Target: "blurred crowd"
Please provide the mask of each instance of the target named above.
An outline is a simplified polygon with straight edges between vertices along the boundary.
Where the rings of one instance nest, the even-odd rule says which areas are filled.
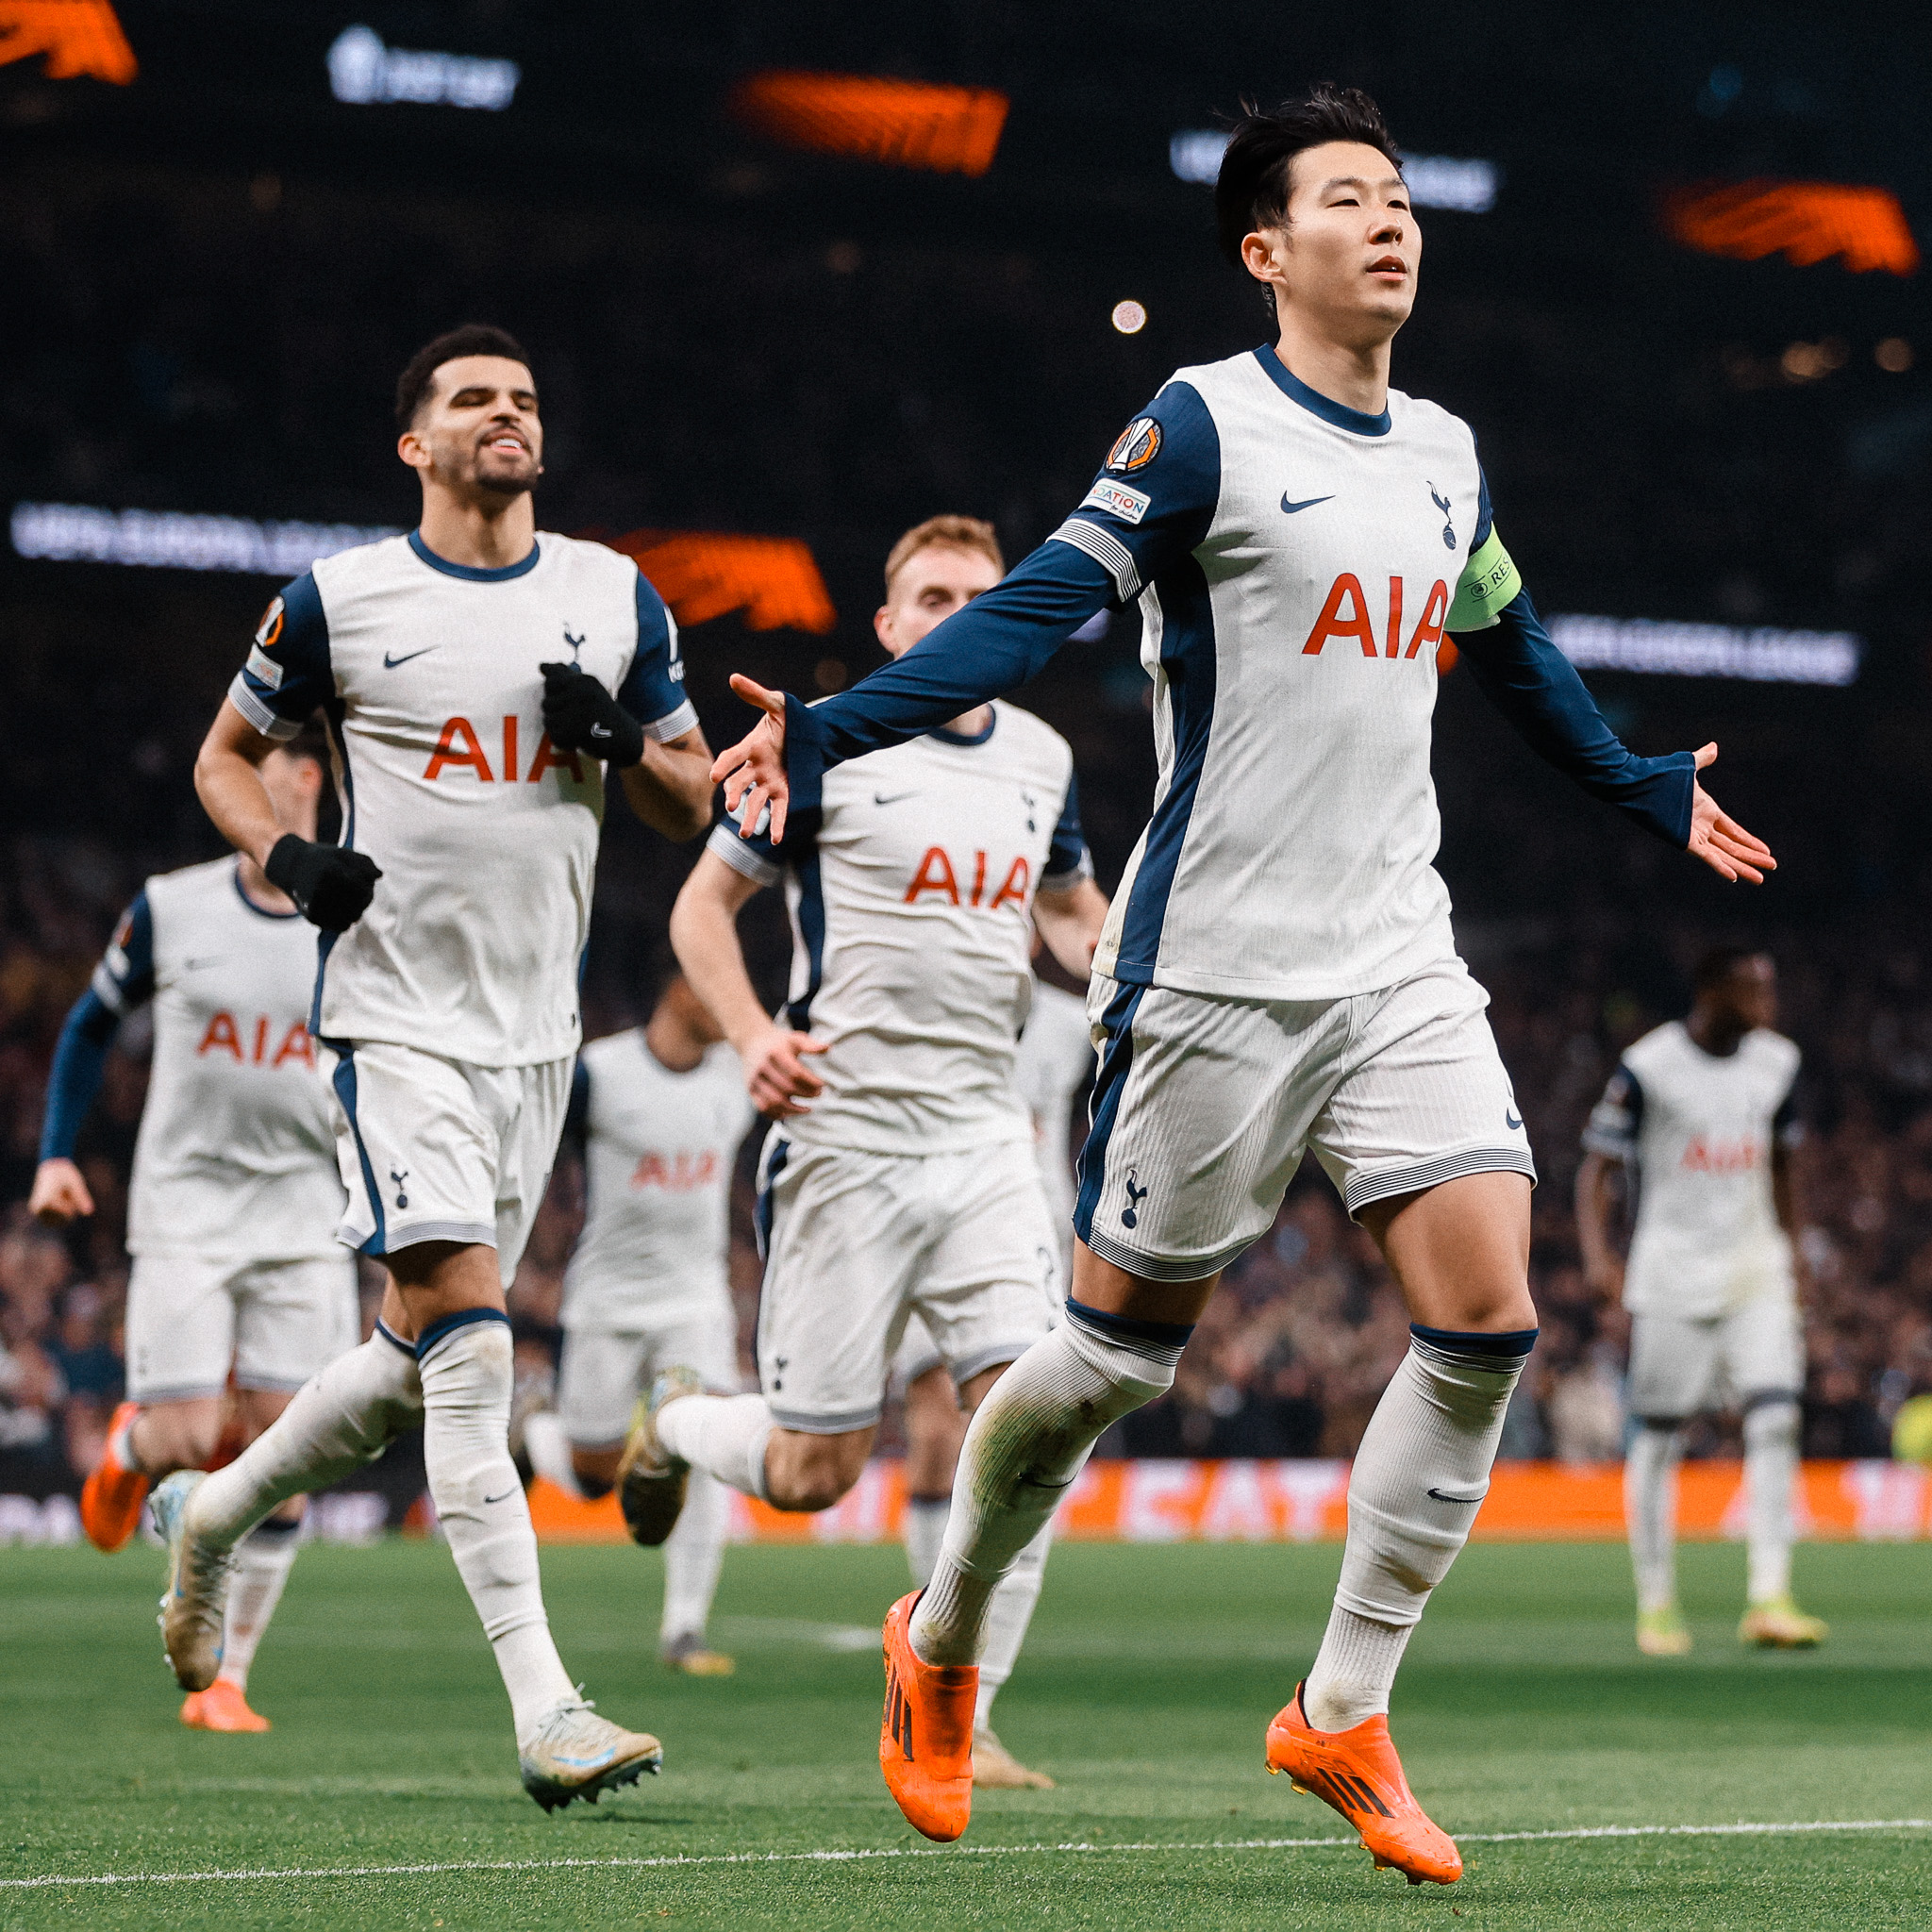
[[[1782,973],[1784,1026],[1804,1047],[1803,1257],[1809,1309],[1805,1451],[1816,1457],[1884,1456],[1898,1406],[1932,1386],[1932,987],[1917,947],[1874,920],[1794,932],[1773,945]],[[146,1028],[139,1018],[125,1028],[78,1153],[100,1212],[65,1235],[37,1226],[25,1213],[53,1041],[136,879],[95,845],[20,838],[0,856],[0,1494],[70,1491],[92,1464],[121,1384],[120,1333],[128,1271],[123,1244],[127,1170],[145,1084]],[[1556,930],[1465,928],[1463,945],[1493,996],[1491,1015],[1540,1161],[1532,1267],[1543,1334],[1508,1419],[1504,1454],[1589,1463],[1621,1453],[1626,1319],[1588,1290],[1577,1262],[1571,1198],[1582,1123],[1627,1042],[1674,1011],[1684,974],[1707,937],[1690,926],[1652,930],[1635,951],[1627,922],[1583,909]],[[1310,1161],[1270,1233],[1232,1268],[1183,1358],[1174,1394],[1116,1426],[1102,1453],[1151,1456],[1347,1457],[1407,1343],[1406,1314],[1380,1258]],[[562,1272],[581,1219],[581,1176],[561,1165],[512,1292],[525,1402],[543,1400],[552,1371]],[[758,1295],[748,1152],[739,1170],[731,1269],[748,1350]],[[1734,1451],[1735,1422],[1718,1416],[1699,1424],[1693,1454]],[[635,1017],[594,997],[588,1017],[594,1032]]]

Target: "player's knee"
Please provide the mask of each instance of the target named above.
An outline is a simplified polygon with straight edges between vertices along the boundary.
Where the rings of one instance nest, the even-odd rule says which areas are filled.
[[[1745,1399],[1743,1420],[1743,1435],[1747,1448],[1784,1449],[1795,1447],[1799,1438],[1801,1415],[1798,1400],[1794,1394],[1786,1391],[1761,1391]]]

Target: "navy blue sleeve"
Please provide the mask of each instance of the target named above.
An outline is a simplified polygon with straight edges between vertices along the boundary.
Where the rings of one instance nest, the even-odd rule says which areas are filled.
[[[155,979],[153,914],[143,888],[124,913],[108,946],[92,977],[91,991],[118,1020],[125,1018],[154,996]]]
[[[1070,775],[1067,789],[1051,843],[1045,870],[1041,882],[1041,890],[1065,891],[1092,874],[1092,866],[1080,824],[1076,779]]]
[[[644,727],[647,736],[660,742],[677,738],[697,726],[697,716],[684,691],[685,672],[675,621],[652,584],[639,571],[636,587],[637,643],[631,665],[614,695],[625,710]]]
[[[72,1158],[78,1134],[101,1085],[106,1058],[119,1026],[119,1017],[90,986],[75,1003],[59,1035],[49,1077],[39,1159]]]
[[[823,768],[918,735],[1030,681],[1074,631],[1102,608],[1132,601],[1163,569],[1205,540],[1220,494],[1219,437],[1200,394],[1186,383],[1172,383],[1122,432],[1089,493],[1052,537],[1002,581],[940,625],[904,657],[814,708],[787,700],[787,765],[793,809],[816,809]]]
[[[1486,475],[1478,464],[1479,487],[1477,523],[1467,548],[1467,554],[1473,557],[1479,551],[1491,534],[1493,526],[1493,509]]]
[[[1641,1082],[1627,1064],[1621,1062],[1589,1118],[1581,1141],[1587,1151],[1627,1163],[1635,1162],[1646,1099]]]
[[[1613,805],[1666,842],[1682,850],[1690,840],[1695,761],[1688,751],[1653,758],[1635,756],[1611,731],[1574,668],[1547,635],[1526,590],[1506,605],[1489,628],[1458,633],[1455,641],[1479,687],[1536,753],[1594,797]]]
[[[286,586],[267,608],[246,660],[230,686],[228,696],[239,711],[262,735],[281,742],[294,737],[316,710],[336,695],[326,617],[312,573],[306,573]]]

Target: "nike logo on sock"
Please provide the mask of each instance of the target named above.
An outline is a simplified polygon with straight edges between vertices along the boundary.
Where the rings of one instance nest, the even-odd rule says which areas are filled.
[[[484,1496],[483,1501],[486,1506],[494,1504],[503,1501],[515,1492],[515,1489],[506,1491],[497,1496]]]
[[[1487,1493],[1487,1489],[1473,1495],[1459,1495],[1442,1491],[1439,1489],[1432,1487],[1426,1492],[1432,1498],[1448,1503],[1469,1505],[1482,1502]]]

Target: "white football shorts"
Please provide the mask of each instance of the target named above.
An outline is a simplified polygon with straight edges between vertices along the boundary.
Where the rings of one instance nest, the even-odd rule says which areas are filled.
[[[1638,1420],[1677,1422],[1717,1407],[1740,1406],[1755,1397],[1802,1394],[1805,1374],[1801,1319],[1793,1294],[1774,1287],[1724,1315],[1699,1319],[1651,1311],[1632,1314],[1626,1407]]]
[[[624,1332],[566,1325],[556,1404],[571,1443],[583,1449],[608,1449],[623,1443],[637,1402],[658,1374],[675,1366],[693,1369],[712,1392],[734,1394],[741,1391],[736,1314],[727,1298],[712,1306],[709,1295],[701,1303],[691,1301],[665,1312],[665,1319]]]
[[[1324,1002],[1243,999],[1092,980],[1088,1005],[1100,1059],[1074,1220],[1077,1234],[1098,1257],[1145,1278],[1183,1282],[1223,1270],[1271,1226],[1306,1150],[1312,1150],[1353,1217],[1372,1202],[1482,1171],[1536,1174],[1522,1119],[1485,1014],[1489,997],[1459,960],[1446,960],[1387,989]]]
[[[1024,1141],[922,1157],[794,1145],[774,1131],[760,1157],[758,1223],[767,1254],[757,1343],[759,1376],[767,1403],[781,1427],[830,1435],[870,1427],[880,1419],[888,1375],[909,1315],[917,1312],[958,1383],[1016,1358],[1052,1326],[1061,1294],[1056,1235],[1031,1147]]]
[[[218,1395],[226,1388],[232,1367],[236,1386],[243,1389],[293,1392],[327,1363],[356,1345],[359,1328],[357,1272],[353,1256],[338,1253],[297,1259],[258,1261],[145,1255],[134,1258],[128,1286],[125,1339],[127,1398],[145,1405]]]
[[[376,1258],[422,1241],[441,1241],[493,1245],[506,1289],[513,1276],[547,1188],[568,1101],[575,1057],[533,1065],[492,1068],[465,1063],[391,1042],[330,1042],[327,1067],[338,1101],[337,1145],[341,1174],[349,1198],[337,1239]]]
[[[922,1319],[915,1313],[908,1315],[899,1345],[892,1358],[889,1385],[894,1394],[901,1397],[911,1384],[932,1370],[942,1365],[945,1358]]]

